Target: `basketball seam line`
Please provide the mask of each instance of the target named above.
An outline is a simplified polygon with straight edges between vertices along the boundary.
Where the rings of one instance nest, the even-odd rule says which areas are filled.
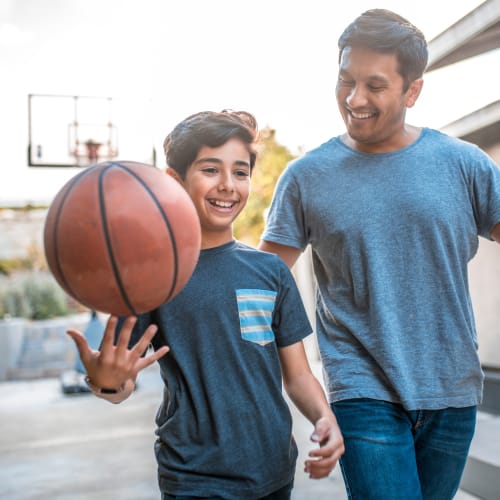
[[[124,287],[113,251],[107,222],[105,201],[104,198],[104,190],[103,183],[104,175],[108,170],[114,166],[122,166],[120,163],[110,162],[99,174],[98,189],[100,214],[101,218],[101,225],[103,229],[107,248],[116,282],[125,303],[134,316],[138,313],[132,305]]]
[[[80,173],[73,178],[68,187],[68,188],[63,197],[56,213],[55,218],[54,229],[52,237],[55,260],[56,267],[63,282],[67,289],[67,291],[83,304],[83,302],[79,294],[74,291],[73,287],[71,287],[62,269],[59,256],[58,233],[61,214],[67,199],[74,188],[81,180],[84,177],[89,173],[89,169]]]
[[[167,228],[172,245],[172,249],[174,261],[173,270],[173,277],[170,289],[164,301],[167,302],[170,298],[177,285],[178,273],[178,259],[177,244],[173,230],[166,214],[153,191],[149,187],[134,171],[119,163],[114,163],[114,165],[118,166],[125,170],[137,180],[150,195],[160,212]]]

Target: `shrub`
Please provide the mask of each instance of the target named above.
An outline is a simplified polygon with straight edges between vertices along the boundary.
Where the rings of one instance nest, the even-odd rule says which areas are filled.
[[[14,273],[8,277],[0,276],[0,318],[9,317],[22,317],[34,320],[46,319],[71,314],[84,309],[69,298],[65,292],[61,289],[50,273],[40,271]]]

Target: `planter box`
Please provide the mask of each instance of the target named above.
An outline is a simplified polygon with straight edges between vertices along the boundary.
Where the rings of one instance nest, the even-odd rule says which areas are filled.
[[[90,320],[90,313],[81,313],[81,314],[38,321],[32,321],[20,318],[13,318],[0,321],[0,380],[7,380],[30,379],[59,376],[63,371],[73,369],[77,360],[77,351],[73,341],[66,335],[66,330],[70,327],[84,331]]]

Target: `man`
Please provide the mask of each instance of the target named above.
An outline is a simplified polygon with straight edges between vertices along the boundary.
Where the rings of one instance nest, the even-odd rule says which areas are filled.
[[[457,491],[475,426],[476,408],[481,399],[483,377],[477,353],[477,340],[467,278],[467,265],[477,251],[478,235],[500,242],[500,169],[479,148],[431,129],[412,127],[405,122],[406,109],[415,105],[423,85],[422,75],[427,63],[427,44],[421,31],[397,14],[383,9],[368,10],[349,25],[339,39],[339,70],[336,95],[347,133],[330,140],[289,165],[278,182],[260,248],[279,254],[291,268],[305,247],[311,244],[317,288],[317,332],[329,397],[344,438],[345,452],[340,461],[348,494],[351,498],[374,499],[451,499]]]

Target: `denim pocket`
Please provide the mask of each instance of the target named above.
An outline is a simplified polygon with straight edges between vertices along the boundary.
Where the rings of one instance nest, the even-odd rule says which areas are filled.
[[[240,324],[241,335],[242,339],[262,345],[265,345],[275,340],[272,324],[273,313],[277,292],[267,290],[253,289],[237,289],[236,293]]]

